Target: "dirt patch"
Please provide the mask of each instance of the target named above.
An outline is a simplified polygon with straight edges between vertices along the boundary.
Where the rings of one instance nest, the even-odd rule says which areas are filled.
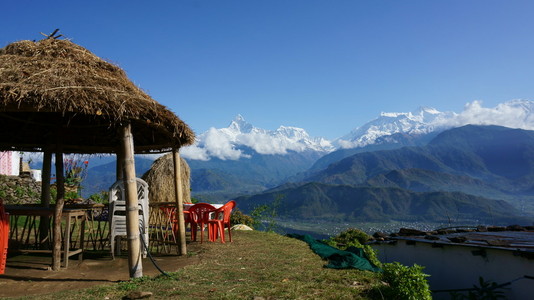
[[[51,255],[24,254],[8,257],[4,274],[0,276],[0,297],[11,297],[39,295],[60,291],[86,288],[97,285],[118,283],[129,279],[128,263],[126,256],[116,257],[114,261],[109,254],[85,253],[84,260],[80,261],[75,258],[69,261],[69,267],[56,272],[50,270],[51,262]],[[198,255],[189,256],[167,255],[155,255],[153,257],[157,265],[163,270],[169,272],[176,271],[188,265],[198,263],[200,259]],[[152,276],[160,274],[148,257],[143,262],[143,275]],[[188,245],[188,250],[191,254],[197,245]]]

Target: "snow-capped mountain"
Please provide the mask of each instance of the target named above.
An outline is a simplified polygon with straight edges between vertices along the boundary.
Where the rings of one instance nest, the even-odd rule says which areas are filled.
[[[402,113],[383,113],[377,118],[353,130],[348,134],[333,142],[339,148],[358,148],[373,144],[377,142],[386,140],[391,143],[396,141],[385,138],[397,134],[405,134],[413,136],[419,136],[434,132],[442,131],[450,128],[463,126],[468,124],[481,125],[498,125],[513,128],[518,128],[530,130],[534,130],[534,101],[524,100],[513,100],[499,104],[493,108],[483,108],[481,102],[475,101],[467,104],[461,113],[447,112],[441,112],[433,108],[425,107],[421,107],[414,112]]]
[[[241,115],[237,115],[227,128],[212,128],[198,136],[197,141],[194,145],[184,148],[181,152],[185,158],[195,160],[208,160],[212,157],[218,158],[224,160],[236,160],[242,157],[250,157],[250,154],[245,154],[241,148],[244,146],[250,148],[259,154],[267,155],[276,154],[287,154],[288,151],[299,152],[311,151],[320,152],[325,154],[335,150],[331,142],[323,138],[313,138],[302,128],[282,126],[273,131],[255,127],[246,121]]]
[[[453,118],[457,115],[452,112],[441,112],[433,108],[425,107],[421,107],[414,112],[402,113],[391,113],[382,112],[379,117],[353,130],[348,134],[335,141],[335,144],[340,148],[352,148],[363,147],[375,143],[380,138],[386,136],[390,136],[397,133],[402,133],[412,135],[421,135],[436,131],[436,123],[448,119]]]
[[[348,134],[332,142],[322,138],[313,138],[302,128],[282,126],[275,130],[267,130],[255,127],[246,121],[241,115],[237,115],[227,128],[212,128],[198,136],[197,143],[182,150],[183,157],[194,160],[208,160],[213,157],[225,160],[236,160],[242,157],[250,157],[250,153],[245,153],[242,149],[246,147],[252,149],[255,153],[265,155],[280,154],[284,155],[290,151],[297,152],[313,151],[326,154],[338,149],[358,148],[379,143],[403,143],[396,140],[397,137],[408,136],[414,137],[423,135],[469,124],[480,125],[498,125],[507,127],[534,130],[534,101],[526,100],[513,100],[499,104],[493,108],[485,108],[480,101],[474,101],[465,105],[465,109],[461,113],[449,112],[442,112],[430,107],[421,107],[412,112],[384,112],[377,118],[353,130]]]

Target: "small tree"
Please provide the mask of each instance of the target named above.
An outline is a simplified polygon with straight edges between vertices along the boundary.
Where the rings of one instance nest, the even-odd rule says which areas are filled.
[[[252,218],[254,219],[254,228],[261,228],[265,231],[270,232],[274,232],[278,231],[278,225],[276,219],[278,215],[278,209],[282,200],[284,196],[280,194],[276,194],[273,201],[270,205],[266,204],[256,207],[251,213]]]

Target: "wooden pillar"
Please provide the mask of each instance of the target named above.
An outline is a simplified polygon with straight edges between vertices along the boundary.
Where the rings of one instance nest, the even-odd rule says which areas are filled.
[[[54,213],[53,241],[53,246],[52,269],[55,271],[59,271],[61,264],[61,219],[64,203],[65,190],[64,185],[64,171],[63,158],[62,147],[58,146],[56,149],[55,157],[56,177],[56,184],[57,192],[56,203]]]
[[[52,161],[52,153],[49,149],[45,149],[43,156],[42,174],[41,198],[41,203],[43,207],[50,207],[50,201],[51,197],[50,192],[51,165]]]
[[[50,147],[46,147],[43,154],[42,176],[41,187],[41,204],[43,207],[50,208],[50,197],[51,199],[50,190],[51,164],[52,156],[52,152],[50,151]],[[40,230],[39,228],[40,235],[39,237],[40,241],[41,246],[45,240],[45,239],[49,238],[49,223],[50,221],[48,216],[40,216]]]
[[[128,241],[128,260],[130,277],[135,278],[142,277],[143,273],[140,246],[139,214],[137,189],[135,169],[134,153],[133,138],[130,123],[121,128],[123,163],[124,184],[126,201],[127,243]]]
[[[173,151],[174,177],[175,197],[176,207],[177,205],[176,214],[176,220],[178,220],[179,232],[178,237],[179,255],[187,255],[186,241],[185,224],[183,209],[183,193],[182,189],[181,168],[181,161],[177,147]]]
[[[116,153],[116,181],[121,181],[124,177],[124,169],[123,165],[124,161],[123,148],[121,144],[120,147],[117,148]],[[121,237],[120,235],[116,237],[117,242],[115,244],[115,248],[117,249],[110,249],[113,251],[117,250],[116,251],[117,255],[121,255],[122,235]]]

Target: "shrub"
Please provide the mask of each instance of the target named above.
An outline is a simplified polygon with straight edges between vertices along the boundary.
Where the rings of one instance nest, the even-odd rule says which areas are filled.
[[[387,299],[417,300],[422,299],[432,299],[429,285],[427,281],[428,274],[423,273],[424,267],[415,264],[411,267],[405,266],[397,262],[392,263],[385,263],[382,265],[383,271],[383,280],[389,284],[389,287],[386,291],[385,295]]]
[[[72,201],[73,199],[77,199],[81,197],[78,192],[74,191],[65,191],[64,201]],[[51,203],[55,204],[57,197],[57,189],[53,187],[50,189],[51,199]]]
[[[340,233],[336,236],[328,240],[327,243],[338,248],[343,250],[351,246],[356,246],[354,247],[362,248],[364,244],[368,242],[370,238],[368,234],[358,229],[350,228]]]
[[[109,192],[105,191],[101,191],[100,193],[97,193],[90,195],[88,199],[95,202],[96,203],[104,203],[108,202],[109,198]]]
[[[372,264],[376,266],[381,267],[381,262],[378,260],[376,251],[370,245],[363,245],[368,242],[370,238],[368,234],[358,229],[353,228],[349,228],[336,236],[324,241],[327,244],[342,250],[346,250],[348,248],[352,246],[363,249],[366,257]]]
[[[248,226],[254,228],[255,222],[255,221],[252,217],[245,214],[241,212],[238,208],[234,208],[230,217],[230,220],[231,224],[243,224]]]

